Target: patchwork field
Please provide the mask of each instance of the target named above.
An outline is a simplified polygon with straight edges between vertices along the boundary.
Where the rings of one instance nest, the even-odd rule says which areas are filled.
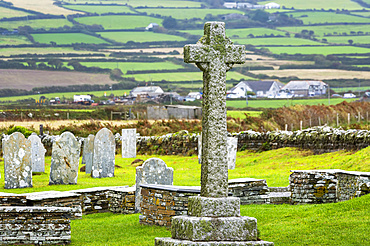
[[[343,14],[338,14],[330,12],[295,12],[291,13],[288,14],[290,14],[294,17],[302,20],[305,25],[315,24],[320,23],[369,23],[369,19],[360,17]]]
[[[344,33],[348,34],[349,35],[351,31],[356,32],[370,33],[370,25],[321,25],[317,26],[307,26],[285,27],[280,27],[277,29],[282,30],[283,30],[295,33],[299,33],[303,30],[314,31],[314,34],[322,37],[326,35],[327,34],[331,34],[340,35]]]
[[[370,72],[366,71],[348,71],[344,70],[326,69],[287,69],[285,70],[267,70],[261,71],[255,70],[250,72],[254,74],[265,74],[269,76],[285,77],[294,76],[298,77],[300,79],[311,79],[322,80],[329,79],[327,80],[334,79],[355,79],[353,78],[362,79],[368,79],[370,76]]]
[[[198,18],[203,19],[208,14],[212,14],[213,16],[222,15],[233,13],[245,14],[244,13],[244,12],[238,10],[226,9],[164,9],[160,8],[156,9],[144,8],[146,9],[137,9],[137,11],[144,12],[145,12],[149,15],[150,14],[165,16],[171,16],[177,19],[187,19]]]
[[[99,5],[95,6],[89,5],[63,5],[63,7],[72,10],[76,10],[81,12],[94,13],[100,14],[107,13],[137,13],[133,11],[128,7],[126,6],[109,6]]]
[[[14,6],[39,12],[46,14],[63,15],[67,15],[71,14],[78,13],[78,12],[65,9],[61,8],[56,5],[54,5],[54,1],[52,0],[9,0],[8,2],[12,2]]]
[[[54,42],[59,45],[64,44],[82,43],[89,44],[103,44],[101,43],[107,44],[108,42],[99,38],[85,34],[81,33],[49,33],[45,34],[34,34],[32,35],[35,41],[41,43],[47,43]]]
[[[106,4],[112,4],[110,3],[116,4],[129,5],[133,7],[189,7],[198,8],[196,7],[201,7],[201,3],[199,2],[192,1],[170,0],[158,0],[154,1],[148,0],[137,0],[133,1],[127,0],[108,0],[103,2]],[[86,4],[84,3],[98,4],[102,1],[99,0],[75,0],[77,1],[73,1],[77,4]]]
[[[255,36],[272,35],[285,35],[285,32],[280,31],[278,30],[266,28],[246,28],[244,29],[226,29],[226,35],[231,38],[233,39],[238,38],[247,38],[249,34],[253,34]],[[204,30],[181,30],[181,32],[185,32],[190,34],[192,35],[196,35],[203,36],[204,32]]]
[[[16,29],[20,26],[29,26],[33,28],[34,29],[40,29],[42,28],[46,29],[55,28],[66,26],[72,26],[72,23],[70,22],[66,19],[38,19],[38,20],[18,21],[12,21],[0,22],[0,27],[8,29]]]
[[[36,48],[19,48],[17,47],[16,49],[8,48],[0,48],[1,55],[4,56],[8,56],[20,54],[37,54],[42,55],[51,54],[55,54],[56,58],[59,54],[60,55],[68,53],[79,54],[102,54],[103,52],[88,51],[82,50],[73,50],[73,48],[60,47],[56,47]]]
[[[370,39],[370,36],[333,36],[331,37],[324,37],[326,38],[328,42],[333,43],[343,44],[347,44],[349,43],[348,40],[352,40],[353,42],[353,44],[368,44]]]
[[[117,82],[110,80],[109,75],[105,74],[94,74],[75,72],[48,71],[34,70],[6,69],[0,69],[0,89],[22,89],[29,90],[35,87],[54,86],[80,85],[85,84],[112,84]]]
[[[357,3],[354,2],[350,0],[329,0],[325,1],[317,0],[304,1],[300,0],[275,0],[272,2],[275,2],[287,8],[291,8],[294,7],[294,9],[320,9],[322,8],[327,10],[332,9],[346,9],[350,10],[357,9],[362,9],[363,7]],[[273,1],[260,1],[259,0],[259,4],[264,4],[268,3]]]
[[[122,43],[126,43],[129,41],[140,42],[138,43],[146,42],[150,42],[169,41],[185,41],[186,39],[182,37],[178,36],[171,35],[159,33],[149,32],[98,32],[102,37],[106,38]]]
[[[306,39],[294,38],[286,38],[280,37],[282,38],[258,38],[238,39],[233,39],[234,43],[242,44],[244,45],[248,44],[256,46],[269,45],[278,45],[282,46],[295,45],[325,45],[325,44],[318,42]]]
[[[180,65],[179,65],[169,62],[81,62],[81,66],[82,65],[89,67],[93,67],[93,66],[102,68],[106,68],[111,69],[118,68],[124,73],[125,73],[130,70],[132,71],[145,70],[169,70],[173,69],[174,70],[184,68]]]
[[[134,16],[130,15],[124,16],[114,15],[116,16],[97,16],[78,18],[75,19],[77,22],[88,25],[94,25],[92,24],[102,25],[105,29],[109,30],[110,29],[130,29],[143,28],[147,27],[150,23],[156,23],[160,25],[161,25],[162,21],[162,19],[146,16]]]
[[[0,19],[4,18],[19,17],[30,15],[32,15],[32,14],[25,12],[11,9],[2,7],[0,7]]]
[[[22,36],[0,36],[0,45],[16,45],[25,44],[29,44],[31,43],[26,37]]]
[[[273,53],[279,54],[283,53],[292,54],[320,54],[324,55],[335,54],[341,54],[362,53],[370,53],[370,49],[366,48],[349,46],[319,46],[315,47],[265,47],[267,48]]]

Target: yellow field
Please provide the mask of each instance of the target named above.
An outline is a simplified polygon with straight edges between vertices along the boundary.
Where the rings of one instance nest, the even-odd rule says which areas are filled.
[[[80,13],[77,11],[73,11],[62,8],[59,7],[53,4],[54,0],[9,0],[9,2],[12,2],[15,7],[18,7],[35,11],[47,14],[62,15],[68,15],[76,13]]]

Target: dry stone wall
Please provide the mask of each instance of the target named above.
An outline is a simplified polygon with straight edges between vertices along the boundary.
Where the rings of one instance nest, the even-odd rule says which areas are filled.
[[[251,204],[266,204],[270,203],[269,193],[270,193],[269,189],[267,185],[266,180],[262,179],[244,178],[238,179],[232,179],[228,181],[229,185],[229,192],[231,192],[234,197],[240,197],[240,205]]]
[[[109,192],[108,193],[108,201],[109,199],[108,207],[110,212],[116,213],[127,214],[131,214],[135,213],[135,187],[119,187],[117,188],[111,188]]]

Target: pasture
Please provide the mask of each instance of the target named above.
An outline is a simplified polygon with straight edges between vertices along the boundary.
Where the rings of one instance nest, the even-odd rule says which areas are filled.
[[[226,9],[164,9],[160,8],[156,9],[144,8],[146,9],[137,9],[137,11],[141,12],[145,12],[149,15],[151,14],[165,16],[171,16],[176,19],[188,19],[197,18],[204,19],[208,14],[212,14],[213,16],[222,15],[233,13],[244,14],[244,12],[238,10]]]
[[[63,7],[72,10],[76,10],[81,12],[92,13],[100,14],[109,13],[137,13],[133,11],[128,7],[126,6],[110,6],[98,5],[94,6],[90,5],[63,5]]]
[[[183,66],[179,65],[169,62],[79,62],[84,66],[91,67],[96,66],[94,67],[106,68],[111,69],[118,68],[124,73],[125,73],[130,70],[132,71],[145,70],[171,70],[171,69],[175,70],[183,68]]]
[[[113,29],[132,29],[143,28],[147,27],[151,23],[156,23],[161,25],[162,19],[152,17],[148,16],[144,16],[122,15],[115,15],[113,16],[93,16],[89,17],[75,18],[74,20],[80,23],[87,25],[95,25],[93,24],[102,25],[106,30]]]
[[[370,32],[370,25],[321,25],[317,26],[306,26],[284,27],[280,27],[277,29],[281,30],[295,33],[299,33],[303,30],[314,31],[314,34],[322,37],[328,34],[341,35],[345,33],[349,35],[351,31],[356,32],[361,32],[365,33]]]
[[[36,42],[43,43],[47,43],[54,42],[59,45],[68,44],[78,43],[93,44],[107,44],[108,42],[99,38],[85,34],[81,33],[47,33],[43,34],[32,34],[33,37]]]
[[[32,14],[25,12],[17,10],[7,8],[3,7],[0,7],[0,19],[4,18],[19,17],[30,15],[32,15]]]
[[[255,117],[259,117],[261,115],[262,111],[239,111],[233,110],[229,110],[228,109],[227,114],[228,117],[237,118],[245,119],[246,118],[245,114],[247,114],[249,116]]]
[[[67,54],[67,53],[80,54],[102,54],[103,52],[90,51],[80,50],[74,50],[73,48],[63,47],[48,47],[38,48],[34,47],[22,48],[17,47],[16,49],[12,48],[0,48],[1,55],[3,56],[7,56],[23,54],[36,54],[40,55],[55,54],[55,57],[58,57],[58,55]]]
[[[185,41],[186,39],[182,37],[173,35],[159,33],[149,32],[98,32],[102,37],[106,38],[122,43],[126,43],[130,41],[139,42],[139,43],[148,42],[152,42],[173,41]]]
[[[285,32],[280,31],[278,30],[266,28],[246,28],[244,29],[226,29],[226,35],[230,38],[234,39],[239,38],[247,38],[249,34],[253,34],[254,36],[273,35],[285,35]],[[188,33],[192,35],[196,35],[203,36],[204,32],[204,30],[180,30],[180,32],[184,32]]]
[[[271,2],[275,2],[287,8],[291,8],[294,7],[294,9],[320,9],[322,8],[326,10],[333,9],[345,9],[349,10],[362,9],[363,7],[357,3],[350,0],[329,0],[325,1],[317,0],[304,1],[300,0],[277,0],[275,1],[259,1],[259,4],[265,4]]]
[[[294,76],[300,79],[307,79],[322,80],[329,79],[327,80],[334,79],[355,79],[353,78],[362,79],[368,79],[370,75],[370,71],[349,71],[345,70],[327,69],[285,69],[283,70],[254,70],[249,72],[256,74],[265,74],[269,76],[285,77]]]
[[[27,44],[31,44],[31,43],[26,37],[22,36],[17,36],[13,35],[11,36],[0,36],[0,45],[16,45]]]
[[[265,47],[267,48],[273,53],[279,54],[283,53],[292,54],[320,54],[324,55],[335,54],[342,54],[363,53],[370,53],[370,49],[366,48],[349,46],[322,46],[310,47],[307,46],[303,47]]]
[[[370,39],[370,37],[368,36],[333,36],[329,37],[324,37],[326,38],[328,42],[332,43],[343,44],[347,44],[349,43],[348,40],[352,40],[353,42],[353,44],[368,44]]]
[[[18,21],[10,21],[0,22],[0,27],[8,29],[16,29],[20,26],[29,26],[33,28],[34,29],[42,29],[40,28],[47,29],[56,28],[66,26],[72,26],[72,23],[70,22],[66,19],[36,19],[38,20]]]
[[[246,45],[248,44],[256,46],[269,45],[289,46],[290,45],[325,45],[325,44],[310,40],[306,39],[294,38],[286,38],[280,37],[278,38],[257,38],[237,39],[231,39],[236,43]],[[295,48],[298,49],[300,48]]]
[[[54,1],[50,0],[9,0],[9,2],[13,3],[14,6],[39,12],[46,14],[61,15],[68,15],[78,13],[78,12],[65,9],[58,6],[54,4]]]
[[[183,7],[196,8],[201,7],[201,3],[199,2],[192,1],[174,0],[158,0],[154,1],[148,0],[137,0],[133,1],[127,0],[108,0],[103,2],[106,4],[116,4],[129,5],[136,8],[137,7],[175,7],[173,8],[179,7]],[[92,4],[98,4],[102,2],[99,0],[77,0],[71,3],[81,4],[85,4],[86,2]]]
[[[333,12],[314,12],[309,11],[305,12],[297,12],[289,13],[289,15],[293,15],[293,17],[297,18],[303,21],[304,25],[308,25],[320,23],[369,23],[369,19],[362,17],[353,16],[351,15],[341,14]]]

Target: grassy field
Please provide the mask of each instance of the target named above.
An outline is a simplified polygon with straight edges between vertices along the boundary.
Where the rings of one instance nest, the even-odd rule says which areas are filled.
[[[325,44],[310,40],[306,39],[294,38],[286,38],[280,37],[282,38],[257,38],[237,39],[233,39],[234,43],[242,44],[244,45],[248,44],[256,46],[267,45],[279,45],[283,46],[292,45],[325,45]],[[300,48],[295,49],[300,50],[301,46]]]
[[[62,8],[54,4],[54,2],[49,0],[10,0],[10,1],[14,6],[39,12],[46,14],[63,15],[68,15],[73,14],[78,12],[74,11],[73,11]]]
[[[249,107],[256,108],[277,108],[286,106],[286,107],[294,105],[322,105],[320,104],[328,105],[328,99],[277,99],[267,100],[259,99],[257,100],[248,100],[248,106],[246,104],[246,100],[228,100],[227,103],[227,107],[242,108]],[[350,102],[356,100],[356,99],[331,98],[330,101],[330,105],[334,105],[340,103],[344,101]]]
[[[135,70],[135,71],[140,70],[165,70],[163,69],[169,70],[173,69],[174,70],[182,68],[184,68],[180,65],[179,65],[169,62],[81,62],[82,65],[89,67],[95,66],[96,67],[114,69],[114,68],[118,68],[124,73],[125,73],[130,70],[132,71]]]
[[[63,5],[63,7],[68,9],[75,10],[83,12],[100,14],[107,13],[137,13],[133,11],[128,7],[126,6],[110,6],[98,5],[94,6],[90,5]]]
[[[0,45],[17,45],[24,44],[28,44],[32,43],[25,37],[23,36],[19,36],[13,35],[15,36],[11,35],[13,36],[0,36]]]
[[[17,47],[16,49],[12,48],[0,48],[1,55],[3,56],[7,56],[21,54],[35,54],[42,55],[51,54],[55,54],[55,58],[56,57],[60,54],[65,54],[69,53],[78,54],[107,54],[107,52],[86,51],[84,50],[75,50],[72,48],[64,47],[60,47],[30,48],[21,48]]]
[[[199,2],[190,1],[174,0],[158,0],[154,1],[148,0],[137,0],[133,1],[127,0],[108,0],[103,2],[106,4],[110,4],[112,3],[116,4],[129,5],[133,7],[186,7],[192,7],[194,8],[201,7],[201,3]],[[102,2],[99,0],[78,0],[71,2],[69,0],[69,3],[83,4],[87,3],[98,4]]]
[[[85,34],[81,33],[46,33],[44,34],[32,34],[33,37],[35,41],[40,43],[44,43],[57,42],[55,43],[59,45],[68,44],[78,43],[93,44],[107,44],[108,42],[99,38]]]
[[[17,10],[10,9],[8,8],[0,7],[0,19],[3,18],[20,17],[29,15],[33,15],[32,14]]]
[[[351,14],[359,15],[362,16],[366,17],[370,17],[370,12],[351,12]]]
[[[169,81],[202,81],[202,72],[174,72],[172,73],[153,73],[143,74],[125,75],[126,78],[133,77],[137,80],[140,81],[160,81],[164,80]],[[227,79],[232,79],[239,80],[241,79],[254,80],[254,79],[236,72],[228,72],[227,75]]]
[[[123,16],[117,15],[112,16],[94,16],[90,17],[74,18],[77,22],[88,25],[94,25],[92,24],[102,25],[106,30],[113,29],[131,29],[142,28],[146,27],[151,23],[156,23],[161,25],[162,19],[152,17],[148,16],[143,16],[121,15]]]
[[[295,33],[299,33],[303,30],[310,30],[314,31],[314,34],[322,37],[326,34],[334,34],[339,35],[345,33],[349,35],[351,31],[357,32],[361,31],[365,33],[370,31],[370,25],[321,25],[319,26],[306,26],[286,27],[280,27],[277,29],[282,30],[283,30]]]
[[[45,29],[56,28],[66,26],[72,26],[72,23],[65,19],[38,19],[38,20],[18,21],[12,21],[0,22],[0,27],[8,29],[16,29],[20,26],[30,26],[34,29],[39,29],[43,28]]]
[[[334,36],[332,37],[324,37],[326,38],[328,42],[333,43],[344,44],[348,44],[348,40],[352,40],[354,44],[368,44],[370,39],[370,36]]]
[[[234,40],[236,38],[247,38],[248,34],[252,34],[255,36],[272,35],[270,34],[277,35],[285,35],[285,32],[279,31],[279,30],[264,28],[246,28],[244,29],[226,29],[226,35]],[[201,36],[204,34],[204,30],[181,30],[181,32],[185,32],[190,34],[193,35],[197,35]]]
[[[332,9],[346,9],[351,10],[358,9],[362,9],[363,7],[356,3],[350,0],[329,0],[325,1],[317,0],[304,1],[300,0],[275,0],[273,1],[259,1],[259,4],[265,4],[271,2],[275,2],[279,4],[288,8],[292,8],[293,7],[296,9],[320,9],[322,8],[327,10]]]
[[[244,13],[244,12],[238,10],[226,9],[164,9],[160,8],[156,9],[150,9],[147,8],[143,9],[137,9],[137,11],[144,12],[145,12],[149,15],[150,14],[165,16],[172,16],[173,18],[180,19],[187,19],[198,18],[203,19],[208,14],[212,14],[213,16],[222,15],[233,13],[245,14]]]
[[[370,53],[370,49],[366,48],[349,46],[318,46],[316,47],[298,47],[300,48],[294,47],[265,47],[267,48],[273,53],[279,54],[283,53],[292,54],[320,54],[324,55],[335,54],[340,54],[361,53]]]
[[[118,42],[123,43],[127,43],[128,41],[141,42],[148,42],[169,41],[185,41],[186,39],[182,37],[178,36],[159,33],[149,32],[99,32],[99,33],[102,37],[117,41]]]
[[[242,118],[242,119],[246,118],[245,114],[250,115],[248,116],[256,117],[261,116],[259,115],[263,112],[261,111],[242,111],[228,110],[227,112],[227,116],[229,117],[238,118]]]
[[[330,12],[314,12],[308,11],[310,12],[302,12],[288,13],[290,14],[294,17],[302,20],[305,25],[315,24],[320,23],[369,23],[369,19],[360,17],[343,14],[338,14]],[[303,16],[307,16],[308,17],[303,17]]]

